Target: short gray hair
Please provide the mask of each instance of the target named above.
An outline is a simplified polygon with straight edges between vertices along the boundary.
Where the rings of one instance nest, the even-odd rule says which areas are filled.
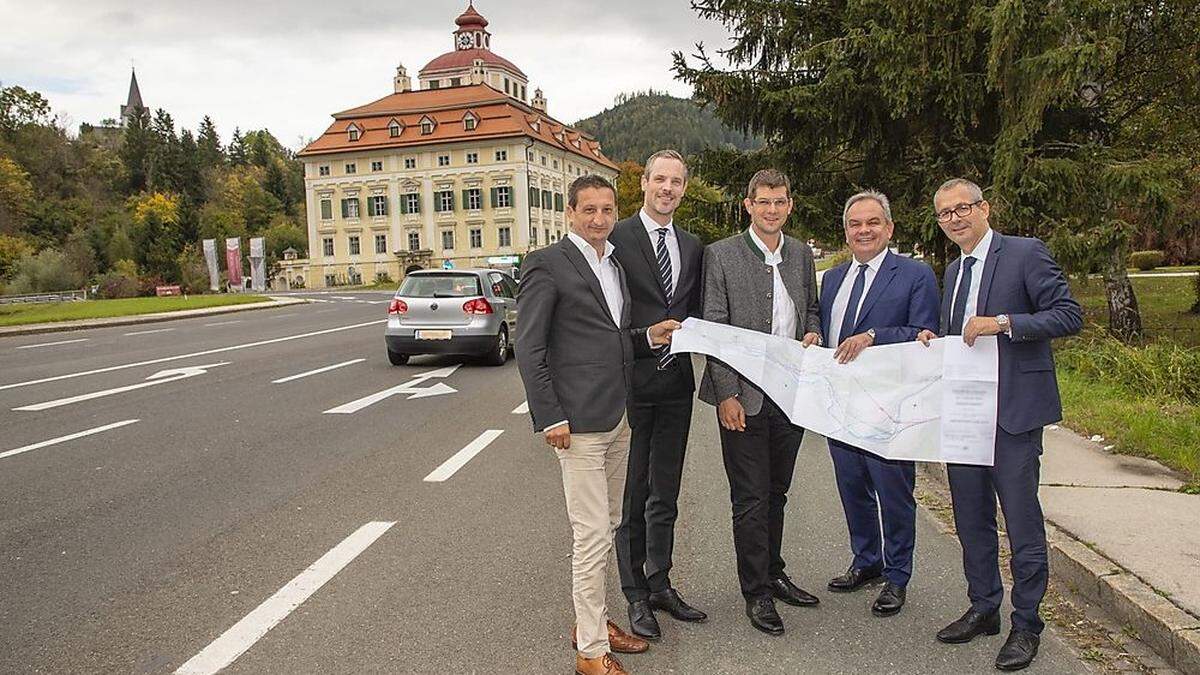
[[[936,210],[936,198],[943,192],[960,187],[966,188],[972,201],[976,202],[984,200],[983,192],[979,185],[965,178],[953,178],[943,183],[935,192],[933,196],[934,204]]]
[[[843,214],[843,226],[847,226],[848,215],[849,209],[858,202],[869,199],[876,201],[880,206],[888,222],[893,222],[890,207],[890,203],[886,195],[876,190],[871,189],[859,192],[848,198],[844,205]]]
[[[686,161],[680,153],[672,149],[663,149],[649,156],[645,163],[643,175],[649,178],[652,167],[655,161],[659,159],[670,159],[679,161],[683,165],[684,171],[684,181],[688,181],[690,174],[690,170]]]

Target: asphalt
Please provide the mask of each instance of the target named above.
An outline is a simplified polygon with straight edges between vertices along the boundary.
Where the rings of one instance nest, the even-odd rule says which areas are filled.
[[[0,459],[0,626],[0,673],[168,673],[174,671],[363,525],[377,520],[396,523],[231,664],[229,673],[373,673],[570,672],[570,538],[557,462],[516,408],[525,400],[514,362],[497,369],[447,357],[418,357],[405,367],[388,366],[382,337],[387,293],[305,294],[322,302],[234,315],[180,320],[141,327],[145,334],[130,326],[0,339],[0,452],[132,418],[137,423]],[[813,435],[803,444],[789,503],[785,555],[794,581],[823,598],[816,610],[780,606],[788,633],[775,639],[749,627],[736,585],[726,484],[712,408],[697,402],[685,475],[673,578],[688,601],[710,612],[708,624],[684,625],[662,618],[665,636],[649,653],[624,659],[636,673],[942,673],[989,672],[1004,635],[953,647],[936,643],[932,634],[967,608],[958,544],[923,510],[919,516],[916,570],[905,611],[887,620],[869,614],[874,591],[837,596],[823,586],[849,562],[846,531],[824,443]],[[322,414],[325,410],[457,364],[455,372],[413,386],[443,382],[457,392],[428,398],[391,397],[351,415]],[[224,363],[190,377],[36,412],[13,408],[143,383],[159,371]],[[1089,666],[1050,628],[1032,672],[1089,673]],[[427,474],[489,428],[503,433],[444,483],[423,482]],[[283,384],[271,381],[356,358],[366,361]],[[626,624],[613,564],[608,602],[615,619]],[[67,339],[86,342],[18,349]]]

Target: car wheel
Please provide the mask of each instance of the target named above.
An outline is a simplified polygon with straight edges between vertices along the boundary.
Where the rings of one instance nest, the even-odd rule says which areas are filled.
[[[389,349],[388,352],[388,357],[391,364],[397,366],[405,365],[408,363],[410,355],[394,352]]]
[[[485,364],[493,366],[500,366],[505,364],[507,360],[509,352],[509,348],[507,327],[502,325],[497,335],[496,340],[488,354],[485,355]]]

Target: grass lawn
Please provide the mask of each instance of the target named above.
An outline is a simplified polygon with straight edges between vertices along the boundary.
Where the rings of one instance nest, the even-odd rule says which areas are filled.
[[[73,302],[0,305],[0,326],[9,326],[39,323],[126,316],[250,303],[266,301],[267,297],[256,295],[219,294],[182,297],[146,297],[106,300],[93,300]]]
[[[1168,341],[1187,346],[1200,346],[1200,315],[1187,312],[1195,301],[1194,279],[1190,277],[1173,277],[1155,278],[1143,277],[1131,279],[1139,305],[1145,329],[1149,338],[1156,341]],[[1098,331],[1107,326],[1108,318],[1107,299],[1103,281],[1099,279],[1088,279],[1086,283],[1073,279],[1071,283],[1072,294],[1084,309],[1085,331]]]

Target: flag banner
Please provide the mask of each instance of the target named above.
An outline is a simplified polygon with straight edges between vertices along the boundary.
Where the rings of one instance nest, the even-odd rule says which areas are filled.
[[[251,269],[252,289],[256,291],[261,292],[266,290],[265,273],[265,243],[262,237],[250,238],[250,257]]]
[[[241,254],[240,243],[240,238],[226,238],[226,256],[227,274],[229,285],[232,290],[241,290],[243,281]]]
[[[215,239],[205,239],[202,243],[207,268],[210,279],[210,291],[216,292],[220,290],[218,261],[216,251],[216,243]]]

